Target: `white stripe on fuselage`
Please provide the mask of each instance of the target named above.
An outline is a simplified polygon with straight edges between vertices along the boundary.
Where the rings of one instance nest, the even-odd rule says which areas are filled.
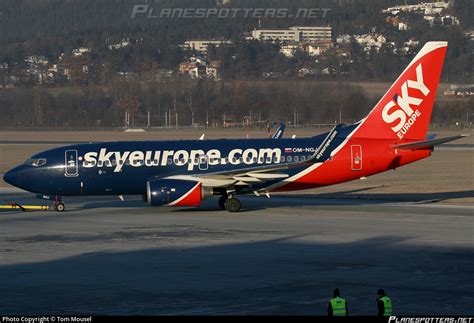
[[[264,191],[271,191],[296,181],[302,177],[312,172],[325,163],[316,163],[310,166],[298,173],[290,177],[261,190]],[[336,155],[347,143],[355,133],[361,126],[366,119],[365,117],[360,123],[345,139],[339,146],[334,149],[330,156],[332,157]]]

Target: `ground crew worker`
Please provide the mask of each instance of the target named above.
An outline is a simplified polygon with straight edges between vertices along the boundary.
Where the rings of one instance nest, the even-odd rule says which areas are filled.
[[[346,316],[348,315],[348,311],[347,302],[346,300],[340,297],[340,292],[338,288],[336,288],[333,292],[333,298],[329,301],[328,308],[328,315],[331,316]]]
[[[379,289],[377,293],[378,297],[377,300],[378,316],[391,316],[392,314],[392,304],[391,300],[385,293],[383,289]]]

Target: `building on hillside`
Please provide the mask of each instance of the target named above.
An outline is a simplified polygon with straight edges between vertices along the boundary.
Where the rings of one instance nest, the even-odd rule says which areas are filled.
[[[378,52],[382,46],[383,45],[387,42],[386,38],[382,35],[380,34],[370,33],[372,34],[354,35],[354,37],[355,41],[360,44],[363,48],[365,52],[369,52],[373,48]]]
[[[202,54],[207,55],[208,49],[211,44],[217,48],[223,45],[232,44],[232,42],[228,40],[189,40],[184,42],[185,43],[179,46],[184,50],[193,50]]]
[[[409,12],[421,14],[430,15],[440,14],[443,10],[448,8],[451,2],[440,1],[438,2],[427,2],[429,3],[422,2],[417,4],[409,5],[403,5],[391,7],[381,11],[384,13],[396,15],[401,12]]]
[[[211,61],[209,62],[201,58],[193,57],[191,59],[181,62],[178,67],[178,75],[184,75],[188,76],[192,78],[202,78],[206,77],[212,79],[216,81],[220,80],[220,75],[221,61]]]
[[[91,52],[91,50],[90,48],[80,47],[81,48],[73,49],[72,52],[73,56],[78,57]]]
[[[45,66],[49,64],[49,60],[46,57],[38,55],[33,55],[25,58],[25,60],[24,60],[28,67],[32,67]]]
[[[285,44],[287,45],[282,45],[280,48],[280,53],[284,55],[289,58],[295,57],[294,56],[296,52],[300,46],[295,44]]]
[[[263,41],[272,41],[291,42],[300,43],[304,42],[308,43],[317,42],[323,40],[332,40],[332,27],[324,26],[295,26],[288,29],[260,29],[252,31],[252,38],[256,40]]]
[[[343,35],[339,35],[336,39],[336,43],[339,45],[342,45],[351,43],[352,39],[352,36],[348,34],[341,34]]]
[[[334,47],[334,45],[332,41],[322,41],[312,44],[305,44],[302,46],[302,50],[308,54],[310,56],[319,56],[323,54],[328,50]]]
[[[114,44],[112,44],[108,45],[109,50],[115,50],[127,47],[131,45],[130,39],[128,38],[124,38],[126,39],[122,39],[121,42]]]

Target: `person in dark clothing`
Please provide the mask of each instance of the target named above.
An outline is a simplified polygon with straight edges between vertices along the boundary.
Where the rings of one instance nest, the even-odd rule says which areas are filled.
[[[333,298],[329,301],[328,308],[328,316],[347,316],[348,314],[348,310],[347,301],[343,298],[340,297],[340,292],[338,288],[336,288],[333,292]]]
[[[392,314],[392,306],[391,299],[386,295],[384,290],[383,289],[379,289],[377,293],[378,296],[377,301],[378,316],[391,316]]]

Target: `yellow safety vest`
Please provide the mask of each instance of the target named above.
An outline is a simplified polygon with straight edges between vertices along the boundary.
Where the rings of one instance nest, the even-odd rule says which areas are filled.
[[[334,317],[335,316],[345,316],[347,315],[346,308],[346,300],[340,297],[335,297],[330,300],[330,303],[332,307]]]
[[[392,314],[392,304],[391,299],[387,296],[385,296],[379,299],[384,303],[384,311],[383,315],[386,316],[391,316]]]

